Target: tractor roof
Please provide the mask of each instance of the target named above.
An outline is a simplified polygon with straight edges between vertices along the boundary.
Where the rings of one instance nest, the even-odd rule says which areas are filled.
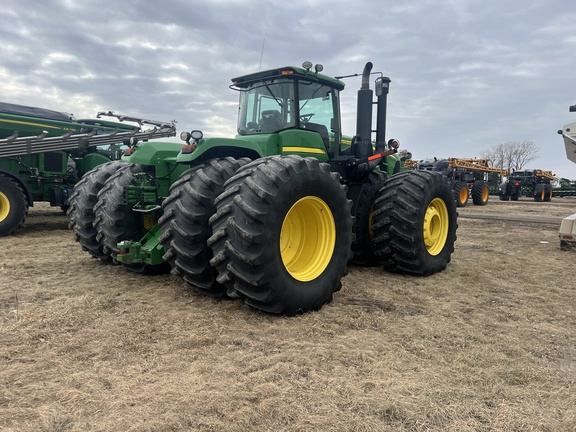
[[[233,86],[241,88],[247,87],[255,82],[276,78],[293,79],[297,79],[302,78],[320,83],[340,90],[344,90],[344,83],[338,79],[309,70],[291,66],[287,66],[254,73],[235,78],[232,78]]]

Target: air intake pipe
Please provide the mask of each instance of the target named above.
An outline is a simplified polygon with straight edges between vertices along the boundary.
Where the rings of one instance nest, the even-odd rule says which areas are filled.
[[[386,77],[379,77],[375,83],[375,91],[377,99],[376,138],[376,153],[381,153],[387,150],[387,146],[385,141],[386,129],[387,105],[387,98],[389,91],[390,78]]]
[[[370,61],[365,66],[363,71],[361,88],[358,92],[357,109],[357,126],[356,133],[352,145],[352,152],[355,157],[360,158],[367,158],[373,154],[371,141],[372,127],[372,118],[373,92],[369,87],[370,75],[373,65]]]

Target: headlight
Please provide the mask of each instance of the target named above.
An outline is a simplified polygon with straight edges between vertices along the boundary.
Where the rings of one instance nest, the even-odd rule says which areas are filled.
[[[195,130],[191,131],[190,135],[193,140],[198,141],[202,139],[203,138],[203,134],[202,131],[198,130]]]

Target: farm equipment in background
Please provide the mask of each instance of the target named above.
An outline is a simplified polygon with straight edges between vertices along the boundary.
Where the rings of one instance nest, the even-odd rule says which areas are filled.
[[[289,315],[319,309],[339,290],[350,259],[360,264],[378,264],[391,271],[425,276],[443,270],[450,260],[456,238],[457,214],[452,191],[439,173],[413,171],[401,172],[401,161],[397,154],[398,140],[385,141],[386,107],[390,79],[378,73],[374,91],[370,88],[371,62],[365,65],[358,94],[356,136],[342,137],[340,117],[340,92],[344,87],[343,77],[334,78],[321,74],[322,66],[306,62],[300,68],[290,66],[253,73],[233,79],[230,88],[240,93],[237,135],[233,138],[206,138],[197,130],[180,134],[185,143],[179,151],[165,149],[152,142],[131,148],[122,159],[123,166],[105,181],[97,170],[87,174],[72,195],[69,213],[70,227],[83,248],[102,261],[120,263],[131,270],[152,273],[169,268],[197,291],[215,297],[239,298],[247,305],[267,312]],[[377,105],[375,144],[372,140],[372,105]]]
[[[500,185],[499,192],[499,196],[500,200],[505,201],[511,200],[516,202],[520,196],[533,197],[536,202],[546,202],[550,201],[553,195],[553,187],[551,182],[556,179],[552,172],[536,169],[531,170],[516,170],[511,172],[506,180]]]
[[[49,201],[52,206],[60,206],[63,210],[67,209],[69,196],[74,186],[81,176],[100,164],[121,159],[123,142],[174,136],[176,131],[173,123],[165,123],[118,115],[111,112],[98,114],[96,119],[75,119],[72,115],[52,110],[0,102],[0,236],[9,236],[24,224],[30,206],[34,206],[34,201]],[[113,117],[119,121],[104,120],[100,117]],[[153,128],[145,131],[141,126],[150,126]],[[124,121],[136,122],[138,126],[126,123]]]
[[[563,219],[559,230],[560,246],[561,250],[576,250],[576,213]],[[563,126],[558,132],[563,138],[565,146],[567,158],[576,164],[576,121]],[[569,106],[569,112],[576,112],[576,105]]]
[[[400,171],[406,171],[414,168],[411,166],[413,154],[407,150],[403,149],[399,151],[398,150],[398,155],[400,158]]]
[[[558,186],[553,188],[553,197],[561,197],[576,196],[576,180],[573,180],[565,178],[558,178]]]
[[[474,205],[486,205],[489,199],[490,192],[489,183],[489,174],[506,175],[505,171],[494,167],[490,167],[487,159],[465,158],[458,158],[440,159],[435,158],[426,160],[408,162],[405,166],[420,170],[439,172],[447,179],[450,186],[454,192],[455,199],[458,207],[466,207],[470,195]]]

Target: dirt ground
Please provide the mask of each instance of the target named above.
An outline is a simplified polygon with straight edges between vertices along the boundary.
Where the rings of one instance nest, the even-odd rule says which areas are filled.
[[[517,202],[501,203],[492,196],[488,206],[460,208],[458,239],[452,261],[444,272],[423,279],[387,273],[378,268],[351,267],[332,303],[317,312],[291,318],[266,315],[247,308],[237,301],[216,300],[194,293],[172,274],[152,277],[131,273],[120,267],[101,264],[82,251],[67,228],[67,219],[60,211],[41,204],[31,209],[28,220],[16,236],[0,239],[0,430],[13,432],[120,431],[576,431],[576,252],[559,251],[558,231],[561,218],[576,213],[576,199],[554,199],[552,203]]]

